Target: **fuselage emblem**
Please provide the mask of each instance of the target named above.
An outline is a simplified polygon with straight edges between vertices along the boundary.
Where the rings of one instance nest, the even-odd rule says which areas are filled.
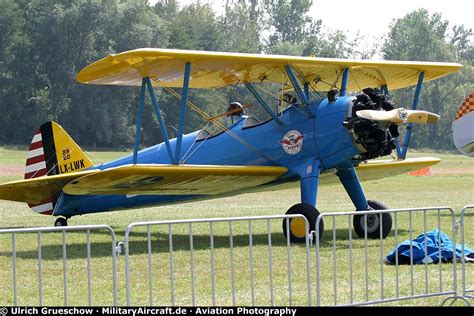
[[[303,146],[303,140],[306,135],[305,134],[301,134],[299,131],[295,130],[290,130],[292,131],[289,131],[284,135],[283,139],[278,142],[282,145],[283,150],[287,153],[291,155],[294,155],[300,152]]]

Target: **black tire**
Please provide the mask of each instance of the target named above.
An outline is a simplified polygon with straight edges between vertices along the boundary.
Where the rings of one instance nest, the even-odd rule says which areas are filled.
[[[54,226],[57,227],[64,227],[68,226],[67,219],[63,217],[58,217],[55,222]]]
[[[385,239],[389,234],[391,230],[392,226],[392,219],[391,214],[387,213],[381,214],[367,215],[367,237],[371,239],[380,239],[380,222],[382,222],[382,238]],[[357,235],[361,238],[365,238],[365,222],[364,215],[355,215],[353,219],[353,223],[354,229]],[[381,202],[373,200],[367,200],[370,210],[384,210],[389,208]]]
[[[301,226],[301,218],[299,222],[297,218],[293,218],[288,220],[284,218],[282,224],[283,232],[286,239],[289,234],[290,242],[299,243],[305,243],[306,240],[304,231],[305,225]],[[318,210],[312,206],[304,203],[300,203],[292,206],[286,213],[286,215],[290,215],[299,214],[303,215],[308,221],[309,225],[309,232],[315,231],[316,220],[320,214]],[[321,236],[322,237],[324,229],[324,224],[322,219],[319,226],[319,236],[321,240]],[[290,231],[288,235],[287,228],[287,221],[290,228]],[[294,227],[299,224],[299,229]]]

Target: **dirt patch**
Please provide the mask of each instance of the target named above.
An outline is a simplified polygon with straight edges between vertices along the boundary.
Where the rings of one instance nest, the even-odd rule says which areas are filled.
[[[3,166],[0,166],[0,176],[23,176],[25,172],[25,167],[23,166],[1,165]]]

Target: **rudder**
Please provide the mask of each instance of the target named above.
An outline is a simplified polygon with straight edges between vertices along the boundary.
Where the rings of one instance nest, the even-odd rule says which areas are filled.
[[[52,121],[45,123],[36,131],[34,135],[28,151],[24,179],[30,179],[40,177],[75,172],[89,168],[94,165],[82,150],[68,134],[58,123]],[[43,214],[52,214],[53,210],[58,198],[59,193],[44,200],[39,204],[28,204],[33,211]]]

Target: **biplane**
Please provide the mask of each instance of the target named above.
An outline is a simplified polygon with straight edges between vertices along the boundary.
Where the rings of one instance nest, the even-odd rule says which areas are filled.
[[[423,82],[438,79],[456,71],[463,66],[453,63],[382,61],[361,61],[319,58],[143,48],[110,55],[86,67],[78,73],[76,80],[85,84],[139,86],[136,132],[133,153],[114,161],[95,165],[65,131],[55,122],[44,123],[35,134],[29,149],[24,180],[14,181],[0,185],[0,198],[28,203],[34,212],[57,216],[55,226],[67,225],[67,219],[77,215],[115,210],[216,198],[255,191],[271,191],[296,186],[300,186],[301,202],[289,208],[286,214],[303,214],[308,221],[311,231],[316,231],[315,223],[319,213],[316,207],[318,185],[337,181],[342,184],[357,210],[386,209],[384,203],[366,198],[361,181],[393,176],[433,165],[440,161],[435,158],[406,158],[413,124],[433,123],[439,120],[439,115],[417,110]],[[185,135],[186,113],[194,105],[188,100],[189,89],[215,89],[235,85],[247,89],[258,107],[268,115],[268,119],[260,120],[250,115],[240,115],[228,125],[211,118],[211,123],[217,126],[217,132],[205,128]],[[163,89],[182,89],[177,104],[180,108],[176,137],[170,139],[155,87]],[[148,93],[164,142],[140,151],[141,129],[145,100]],[[353,224],[357,235],[377,238],[381,233],[385,239],[393,224],[389,214],[374,214],[366,220],[356,216]],[[288,106],[278,112],[260,93],[258,86],[266,83],[281,84]],[[412,109],[394,108],[389,99],[389,91],[415,86]],[[289,225],[291,241],[298,242],[305,241],[305,221],[301,218],[293,218]],[[404,140],[400,140],[398,129],[400,124],[407,124]],[[393,154],[390,160],[374,159]],[[324,228],[322,222],[318,229],[321,236]],[[232,110],[223,117],[235,115]]]

